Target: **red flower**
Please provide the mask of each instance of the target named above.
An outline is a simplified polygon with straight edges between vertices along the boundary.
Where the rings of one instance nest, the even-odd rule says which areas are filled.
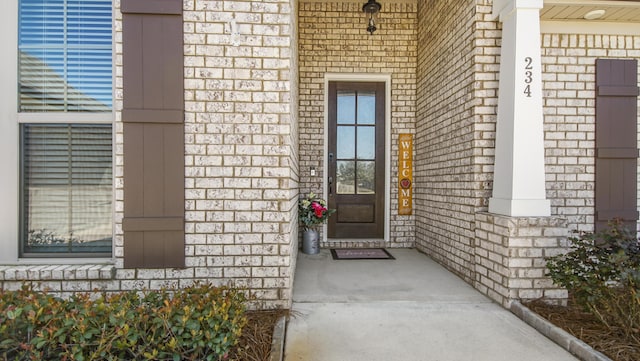
[[[313,201],[311,205],[316,216],[316,217],[321,218],[323,214],[327,209],[318,203]]]

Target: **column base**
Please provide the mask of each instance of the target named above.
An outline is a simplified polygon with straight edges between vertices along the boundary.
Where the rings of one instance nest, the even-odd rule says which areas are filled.
[[[489,212],[491,213],[516,217],[547,217],[551,215],[550,206],[550,201],[545,199],[504,199],[491,197],[489,200]]]
[[[475,267],[475,278],[474,287],[484,294],[508,308],[513,300],[530,300],[543,298],[548,302],[565,305],[568,295],[567,290],[557,287],[547,275],[546,257],[566,252],[567,246],[566,238],[569,234],[566,220],[558,217],[513,217],[480,212],[475,215],[476,224],[474,253]]]

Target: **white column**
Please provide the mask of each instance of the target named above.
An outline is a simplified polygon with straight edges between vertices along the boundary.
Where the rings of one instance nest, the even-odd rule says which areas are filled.
[[[489,212],[510,216],[550,216],[550,202],[546,199],[545,184],[541,67],[539,10],[543,7],[543,0],[512,0],[498,2],[502,8],[497,9],[503,24],[499,82],[499,89],[493,194],[489,201]]]

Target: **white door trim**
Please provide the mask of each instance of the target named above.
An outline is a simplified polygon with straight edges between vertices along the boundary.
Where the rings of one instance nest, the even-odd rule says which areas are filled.
[[[329,106],[328,91],[328,84],[330,81],[353,82],[385,82],[385,88],[385,176],[384,187],[385,191],[384,224],[384,242],[390,242],[390,215],[391,193],[390,183],[391,173],[391,74],[344,73],[325,73],[324,82],[324,147],[323,154],[328,154],[328,110]],[[328,159],[324,155],[323,167],[324,171],[323,188],[323,198],[327,200],[328,192],[327,176],[328,172]],[[327,241],[327,226],[325,223],[323,234],[323,241]]]

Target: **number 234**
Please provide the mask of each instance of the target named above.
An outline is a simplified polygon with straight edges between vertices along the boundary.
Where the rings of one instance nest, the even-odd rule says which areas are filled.
[[[533,79],[532,76],[533,75],[532,70],[533,70],[532,61],[533,61],[531,57],[527,57],[523,60],[525,60],[525,76],[524,83],[525,81],[524,93],[527,97],[531,97],[531,87],[530,83],[531,83]]]

